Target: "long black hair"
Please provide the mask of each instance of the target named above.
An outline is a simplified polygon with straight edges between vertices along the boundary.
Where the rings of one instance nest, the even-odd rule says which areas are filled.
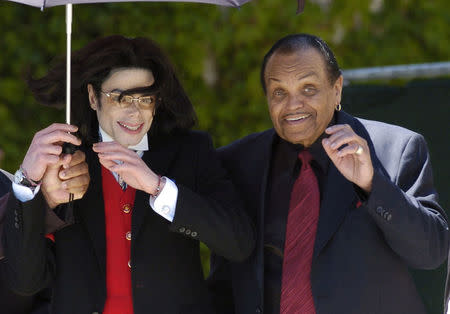
[[[95,111],[91,109],[88,97],[87,85],[91,83],[99,99],[100,92],[102,83],[107,79],[112,70],[120,68],[140,68],[150,70],[155,78],[155,83],[146,91],[157,95],[155,115],[150,132],[152,137],[168,134],[189,129],[196,124],[196,115],[192,105],[183,88],[175,74],[174,68],[168,59],[156,43],[149,39],[141,37],[133,38],[128,38],[118,35],[113,35],[95,40],[79,50],[73,53],[71,61],[72,72],[71,81],[72,123],[79,127],[78,133],[85,145],[89,145],[98,140],[98,123]],[[64,59],[59,59],[49,70],[45,76],[36,80],[28,76],[27,81],[29,87],[37,101],[43,104],[52,106],[65,104],[65,86],[66,68]]]

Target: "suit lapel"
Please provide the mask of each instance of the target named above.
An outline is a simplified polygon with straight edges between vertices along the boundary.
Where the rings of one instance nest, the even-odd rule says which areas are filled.
[[[78,219],[82,221],[86,227],[97,257],[102,274],[105,276],[106,254],[105,217],[102,184],[101,167],[96,154],[90,150],[85,154],[88,162],[91,179],[87,193],[78,203],[78,213],[75,213],[75,219]]]
[[[345,179],[340,173],[334,165],[330,162],[329,171],[325,185],[324,196],[321,203],[319,215],[319,219],[314,248],[313,260],[317,257],[321,251],[337,230],[343,221],[355,197],[355,192],[352,183]]]
[[[317,257],[328,242],[332,237],[344,220],[356,197],[356,193],[354,189],[353,184],[344,177],[330,160],[327,178],[324,187],[323,196],[320,208],[318,227],[315,242],[313,259],[317,258]],[[343,112],[337,112],[337,124],[348,124],[357,132],[354,118]]]
[[[255,146],[258,151],[253,151],[252,155],[259,156],[253,160],[254,167],[252,171],[253,176],[250,176],[253,182],[259,182],[258,188],[255,199],[259,201],[257,208],[256,218],[257,224],[257,232],[258,236],[256,245],[257,245],[256,267],[255,268],[257,272],[256,275],[261,294],[261,301],[263,297],[264,269],[264,216],[266,201],[266,191],[269,178],[270,167],[272,155],[272,151],[275,134],[274,128],[262,133],[261,137]]]
[[[149,138],[149,151],[145,152],[142,158],[149,168],[154,172],[162,176],[167,175],[167,171],[169,170],[170,166],[181,147],[180,137],[167,136],[157,141]],[[149,195],[142,191],[138,190],[136,191],[135,204],[133,209],[132,222],[132,229],[133,239],[136,239],[141,226],[148,211],[151,210],[149,203]]]

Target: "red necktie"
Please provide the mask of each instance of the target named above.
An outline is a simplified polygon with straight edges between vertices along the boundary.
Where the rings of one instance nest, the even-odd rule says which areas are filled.
[[[308,151],[304,150],[297,155],[302,162],[300,174],[296,180],[292,189],[287,223],[282,275],[282,282],[280,306],[280,314],[315,314],[315,310],[310,281],[312,259],[320,206],[320,198],[318,182],[310,163],[312,156]]]

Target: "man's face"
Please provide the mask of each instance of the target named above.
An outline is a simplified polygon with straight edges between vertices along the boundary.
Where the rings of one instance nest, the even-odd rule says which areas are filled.
[[[270,57],[265,70],[265,80],[267,88],[267,96],[269,111],[274,127],[280,137],[294,144],[301,144],[308,148],[322,134],[332,118],[335,107],[340,101],[342,85],[342,75],[334,84],[330,84],[322,56],[314,48],[309,48],[288,55],[276,53]]]
[[[96,97],[94,89],[89,84],[88,89],[91,108],[96,111],[99,124],[106,133],[123,146],[127,147],[133,145],[138,144],[151,127],[154,111],[154,106],[148,109],[142,109],[136,100],[130,106],[123,108],[116,104],[104,93],[100,93],[100,100]],[[142,87],[148,87],[154,83],[154,78],[152,72],[146,69],[130,68],[123,68],[121,69],[113,70],[108,78],[102,83],[101,90],[106,93],[120,93],[126,90]],[[134,94],[133,97],[140,97],[140,94]]]

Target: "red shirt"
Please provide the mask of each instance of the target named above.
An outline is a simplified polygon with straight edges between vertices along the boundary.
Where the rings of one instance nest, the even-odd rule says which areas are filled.
[[[106,283],[107,295],[103,314],[133,314],[130,253],[131,245],[131,220],[132,208],[134,204],[135,193],[135,189],[128,186],[124,192],[111,172],[102,166],[102,179],[105,215],[106,241]]]

